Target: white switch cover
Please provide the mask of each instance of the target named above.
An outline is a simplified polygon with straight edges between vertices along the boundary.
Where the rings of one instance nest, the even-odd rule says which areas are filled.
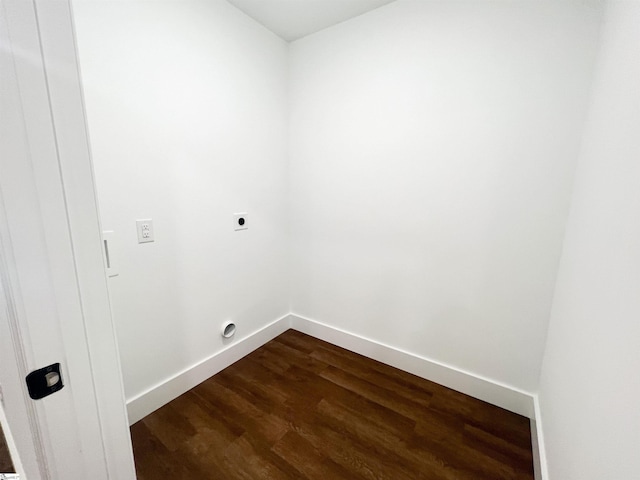
[[[138,237],[138,243],[154,242],[154,238],[153,223],[152,219],[143,219],[141,220],[136,220],[137,233]]]
[[[244,230],[248,229],[248,216],[247,212],[243,212],[239,213],[233,213],[234,230],[238,231],[239,230]]]

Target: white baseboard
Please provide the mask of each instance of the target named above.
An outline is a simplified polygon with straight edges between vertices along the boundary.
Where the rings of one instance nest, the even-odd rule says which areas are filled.
[[[534,465],[534,472],[535,480],[547,480],[549,479],[547,467],[546,454],[543,431],[542,430],[542,421],[538,395],[534,395],[534,406],[535,418],[531,420],[532,445]]]
[[[127,409],[130,426],[172,400],[176,398],[258,348],[290,328],[290,315],[286,315],[273,322],[211,356],[173,376],[133,398],[127,400]]]
[[[301,332],[336,345],[458,391],[521,415],[533,419],[535,415],[534,398],[532,394],[439,362],[345,331],[292,313],[291,318],[291,327]]]
[[[290,328],[392,366],[524,416],[531,418],[535,476],[536,480],[548,480],[546,460],[538,399],[536,395],[502,384],[480,376],[379,342],[359,335],[294,314],[288,314],[227,347],[221,351],[171,377],[141,394],[127,401],[127,407],[130,425],[135,423],[154,411],[240,359]]]

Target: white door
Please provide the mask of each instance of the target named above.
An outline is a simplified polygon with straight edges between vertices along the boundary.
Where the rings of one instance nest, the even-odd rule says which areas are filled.
[[[100,231],[70,11],[68,0],[0,0],[0,381],[4,410],[20,458],[18,463],[23,478],[35,480],[135,479],[116,342],[110,314],[107,286],[102,257]],[[40,400],[29,399],[24,379],[28,372],[57,362],[61,364],[64,388]]]

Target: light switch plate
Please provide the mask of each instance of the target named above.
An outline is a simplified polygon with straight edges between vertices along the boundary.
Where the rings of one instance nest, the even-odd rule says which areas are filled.
[[[152,219],[143,219],[139,220],[136,220],[137,233],[138,237],[138,243],[143,243],[154,242],[154,236],[153,223]]]

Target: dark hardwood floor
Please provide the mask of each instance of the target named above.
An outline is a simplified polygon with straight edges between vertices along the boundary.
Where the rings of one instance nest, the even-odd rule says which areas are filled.
[[[5,437],[2,429],[0,426],[0,473],[15,473],[15,471],[11,457]]]
[[[216,479],[321,479],[325,480],[352,479],[427,480],[533,479],[530,427],[528,419],[290,329],[254,352],[132,426],[131,431],[139,480]]]

